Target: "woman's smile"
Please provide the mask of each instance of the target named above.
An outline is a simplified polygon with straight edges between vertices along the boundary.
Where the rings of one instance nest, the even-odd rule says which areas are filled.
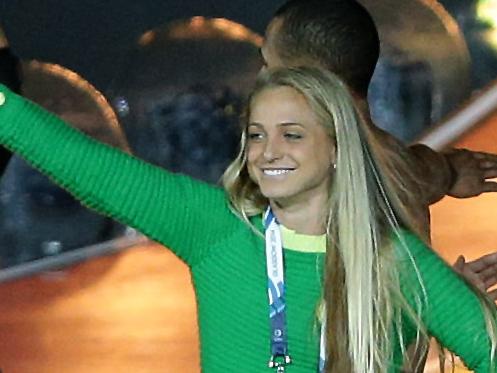
[[[293,168],[267,168],[262,170],[265,176],[273,177],[278,176],[285,176],[295,171],[295,169]]]

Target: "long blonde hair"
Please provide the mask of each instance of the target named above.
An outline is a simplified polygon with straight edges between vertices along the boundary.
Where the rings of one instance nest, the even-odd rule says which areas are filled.
[[[393,357],[393,338],[403,343],[402,316],[407,314],[418,330],[418,339],[426,334],[420,316],[425,296],[420,275],[415,273],[422,290],[408,295],[415,298],[414,306],[410,306],[400,289],[399,271],[392,242],[396,238],[404,256],[408,258],[417,273],[417,268],[401,231],[406,228],[418,235],[422,235],[422,229],[414,223],[408,204],[413,202],[409,199],[408,168],[400,157],[390,153],[379,143],[356,107],[347,87],[333,73],[317,68],[302,67],[273,70],[260,75],[250,100],[264,90],[284,86],[293,88],[304,96],[311,108],[336,144],[336,167],[330,192],[327,219],[327,249],[325,269],[323,298],[327,313],[327,362],[326,371],[367,373],[386,372]],[[260,192],[258,187],[249,177],[246,165],[247,133],[244,129],[242,136],[240,153],[223,175],[223,183],[235,211],[249,223],[250,216],[261,213],[269,203]],[[245,117],[249,117],[250,104]]]

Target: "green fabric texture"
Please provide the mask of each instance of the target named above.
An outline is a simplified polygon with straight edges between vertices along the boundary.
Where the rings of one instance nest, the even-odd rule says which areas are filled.
[[[270,372],[267,363],[269,356],[269,330],[264,243],[263,238],[257,235],[231,211],[223,190],[181,175],[172,174],[113,148],[95,141],[33,104],[1,87],[6,99],[0,107],[0,141],[68,190],[89,207],[135,228],[169,248],[190,267],[197,301],[201,346],[201,365],[204,373],[222,373],[232,371],[248,373]],[[485,332],[485,324],[477,298],[443,261],[414,236],[407,234],[401,238],[406,240],[421,272],[428,301],[423,310],[423,319],[429,330],[443,344],[462,357],[469,367],[478,372],[488,372],[490,364],[489,340]],[[315,373],[317,369],[319,329],[316,323],[316,309],[321,293],[324,254],[284,250],[286,285],[287,319],[289,338],[289,348],[294,362],[286,369],[288,373]],[[405,266],[402,276],[404,288],[419,292],[420,288],[410,260],[401,258]],[[262,232],[261,217],[253,218],[254,225]]]

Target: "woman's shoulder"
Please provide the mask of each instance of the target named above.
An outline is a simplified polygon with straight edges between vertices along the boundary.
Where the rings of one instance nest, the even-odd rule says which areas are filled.
[[[391,234],[391,240],[395,251],[397,255],[400,259],[409,257],[414,256],[418,258],[425,255],[433,254],[432,250],[428,245],[423,239],[413,232],[407,229],[403,228],[395,229]]]

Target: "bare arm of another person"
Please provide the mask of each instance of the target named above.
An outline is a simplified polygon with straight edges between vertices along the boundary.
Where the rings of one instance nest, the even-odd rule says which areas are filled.
[[[489,179],[497,178],[497,155],[489,153],[472,151],[465,149],[452,149],[446,152],[437,152],[423,144],[415,144],[407,146],[384,130],[372,125],[373,129],[380,139],[405,157],[411,166],[413,175],[417,180],[422,200],[429,204],[435,203],[446,195],[458,198],[469,198],[488,192],[497,192],[497,182]]]

